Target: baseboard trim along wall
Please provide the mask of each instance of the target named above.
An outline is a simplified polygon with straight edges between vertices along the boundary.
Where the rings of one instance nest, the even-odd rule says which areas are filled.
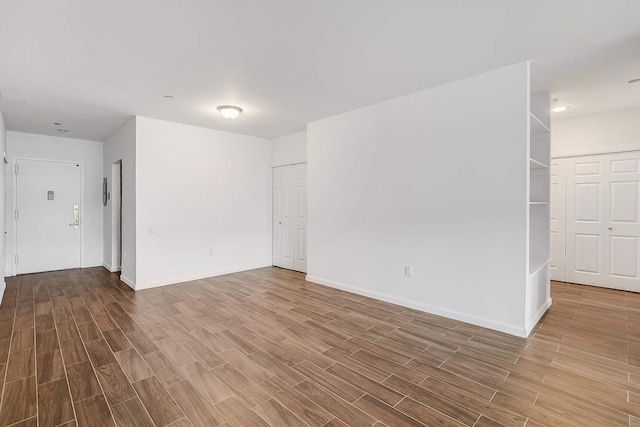
[[[525,337],[528,336],[533,329],[538,323],[541,318],[546,312],[548,308],[552,305],[552,299],[548,297],[548,300],[543,304],[530,321],[526,323],[526,333]]]
[[[241,266],[199,274],[155,281],[143,283],[137,283],[133,286],[125,281],[121,275],[121,280],[128,284],[136,291],[175,284],[198,280],[229,274],[266,267],[270,267],[271,263],[265,264]]]
[[[128,285],[131,289],[136,290],[135,282],[132,280],[121,274],[120,279],[123,282]]]
[[[432,306],[401,298],[399,298],[386,294],[371,291],[327,280],[317,277],[307,275],[305,280],[318,284],[378,299],[387,302],[414,309],[428,313],[465,322],[494,330],[521,337],[528,337],[528,331],[521,327],[490,320]]]

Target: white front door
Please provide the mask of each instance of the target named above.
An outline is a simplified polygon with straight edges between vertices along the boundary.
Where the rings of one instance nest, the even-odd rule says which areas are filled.
[[[306,164],[300,164],[273,168],[273,217],[273,265],[288,269],[306,272]]]
[[[16,165],[16,211],[14,215],[16,227],[16,274],[21,274],[75,268],[81,267],[81,226],[80,222],[82,185],[82,168],[78,163],[32,160],[17,160]]]
[[[550,268],[550,276],[551,280],[566,281],[565,256],[565,223],[566,201],[566,163],[565,159],[552,159],[550,166],[550,255],[551,259]]]
[[[607,287],[640,292],[640,153],[623,153],[567,159],[567,264],[566,279],[570,282]]]

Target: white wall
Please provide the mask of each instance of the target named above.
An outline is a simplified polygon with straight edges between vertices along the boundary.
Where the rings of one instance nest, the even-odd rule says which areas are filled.
[[[6,218],[13,218],[12,213],[14,209],[14,175],[11,170],[16,158],[26,158],[48,160],[58,160],[78,162],[83,164],[83,184],[84,212],[81,212],[81,221],[83,225],[83,240],[82,267],[102,266],[103,252],[102,229],[103,224],[102,207],[102,146],[101,142],[15,132],[11,131],[7,133],[7,143],[8,171],[6,175],[5,195],[6,207],[5,212]],[[14,239],[12,222],[8,221],[6,235],[5,272],[6,276],[13,275],[13,245]]]
[[[2,171],[0,171],[0,264],[1,262],[0,274],[2,274],[2,279],[0,282],[0,303],[1,305],[6,287],[6,284],[4,279],[5,273],[5,235],[4,233],[6,229],[5,216],[5,176],[7,167],[4,164],[3,154],[6,153],[6,129],[3,117],[0,110],[0,154],[0,165],[2,165]]]
[[[528,170],[527,137],[528,76],[526,63],[520,63],[461,81],[402,97],[308,124],[308,280],[519,335],[524,334],[524,313],[526,269],[526,182]],[[404,265],[413,266],[413,277],[404,276]]]
[[[555,119],[552,124],[551,152],[553,157],[569,156],[619,151],[640,150],[640,108],[633,108],[579,117],[564,119]]]
[[[137,249],[136,290],[271,265],[271,149],[269,140],[164,121],[137,117],[136,136],[136,193]]]
[[[108,177],[108,191],[113,194],[113,187],[114,179],[112,173],[112,164],[122,159],[122,202],[123,228],[122,244],[123,254],[121,274],[121,280],[135,289],[136,277],[136,136],[136,117],[131,119],[105,140],[104,145],[102,170],[104,176]],[[111,271],[116,270],[112,257],[112,234],[118,231],[113,229],[113,201],[109,200],[107,207],[103,207],[104,221],[103,235],[104,243],[104,266]]]
[[[300,132],[273,139],[271,142],[271,165],[274,167],[307,162],[307,132],[305,131]]]

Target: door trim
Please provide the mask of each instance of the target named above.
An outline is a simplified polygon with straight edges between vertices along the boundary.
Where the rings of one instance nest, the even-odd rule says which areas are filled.
[[[17,190],[16,167],[21,160],[57,163],[75,164],[80,166],[80,183],[81,187],[80,204],[80,268],[84,268],[84,212],[84,196],[85,192],[84,181],[84,162],[80,161],[61,160],[27,157],[15,157],[12,163],[12,183],[13,191],[11,217],[12,217],[12,259],[10,260],[11,266],[11,276],[17,276],[17,269],[15,261],[15,256],[17,253],[17,221],[15,217],[15,212],[17,205]]]
[[[582,154],[565,155],[557,156],[552,156],[550,160],[559,159],[565,159],[582,157],[591,156],[596,156],[605,155],[616,154],[635,153],[640,152],[640,150],[622,150],[618,151],[612,151],[598,152]]]

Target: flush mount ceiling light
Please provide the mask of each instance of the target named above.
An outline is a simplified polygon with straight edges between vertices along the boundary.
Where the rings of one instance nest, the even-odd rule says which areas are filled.
[[[224,118],[230,119],[234,119],[238,117],[243,110],[240,107],[228,105],[225,105],[217,107],[217,109]]]
[[[551,109],[552,112],[562,112],[567,110],[570,108],[567,106],[558,106]]]
[[[629,84],[636,83],[640,82],[640,78],[636,78],[628,81]]]

